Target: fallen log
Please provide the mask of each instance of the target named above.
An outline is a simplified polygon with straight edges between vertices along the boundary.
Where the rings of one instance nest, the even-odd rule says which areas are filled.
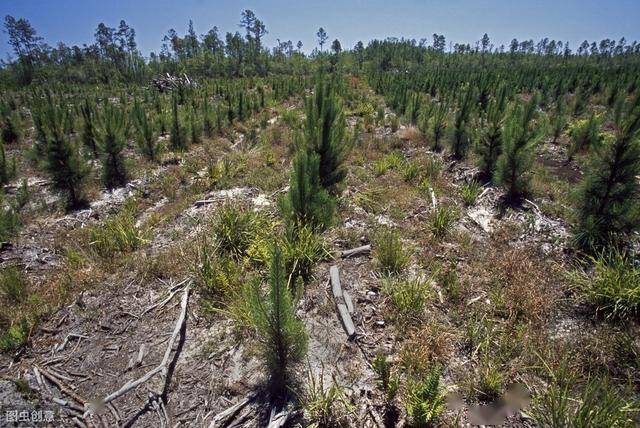
[[[340,257],[343,258],[347,258],[364,254],[369,254],[371,251],[371,245],[366,245],[362,246],[340,252]]]
[[[343,291],[341,286],[338,267],[334,265],[330,267],[330,278],[333,296],[336,303],[339,316],[349,339],[355,338],[355,327],[345,300]]]

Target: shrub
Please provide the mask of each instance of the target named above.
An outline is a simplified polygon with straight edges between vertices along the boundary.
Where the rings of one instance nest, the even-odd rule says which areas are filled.
[[[410,382],[407,388],[405,399],[405,406],[411,427],[422,427],[431,426],[437,423],[445,408],[445,395],[441,386],[440,381],[442,370],[439,366],[435,366],[426,374],[425,378],[417,382]]]
[[[406,250],[398,232],[392,229],[383,228],[375,233],[373,241],[373,256],[379,272],[386,276],[396,275],[402,273],[407,266],[410,260],[410,256]]]
[[[474,204],[480,192],[481,186],[479,182],[475,180],[466,181],[462,184],[460,188],[460,192],[463,202],[466,206],[470,206]]]
[[[435,210],[430,213],[429,220],[429,227],[432,233],[437,237],[442,237],[446,235],[450,232],[451,228],[458,217],[458,213],[456,209],[448,206],[439,205]]]
[[[0,291],[6,300],[12,303],[21,303],[26,299],[27,295],[26,283],[25,282],[21,271],[16,266],[12,266],[4,268],[0,272]]]
[[[265,297],[259,287],[255,286],[250,296],[249,305],[252,323],[257,333],[257,337],[261,346],[262,357],[270,375],[270,388],[273,395],[279,397],[286,393],[287,387],[291,384],[292,368],[304,358],[307,350],[307,336],[305,330],[304,323],[296,317],[291,295],[287,287],[287,282],[280,249],[276,246],[273,252],[268,283],[269,287],[269,294]]]
[[[328,257],[329,253],[326,248],[322,237],[314,232],[309,226],[302,226],[293,231],[288,231],[285,236],[282,242],[282,252],[286,271],[290,273],[291,279],[291,283],[295,285],[295,281],[299,276],[305,283],[310,280],[313,268],[318,262]]]
[[[573,158],[575,154],[590,148],[596,147],[600,141],[600,119],[593,113],[589,119],[582,120],[578,120],[570,126],[569,133],[572,143],[568,151],[569,161]]]
[[[216,212],[211,229],[215,242],[218,253],[229,256],[236,260],[239,260],[246,256],[249,248],[253,241],[256,232],[259,226],[257,215],[253,212],[248,210],[244,210],[231,203],[227,202],[222,205]]]
[[[135,225],[135,210],[133,200],[129,200],[123,206],[120,212],[105,221],[104,225],[92,228],[90,232],[90,244],[96,253],[102,257],[109,258],[119,253],[132,251],[138,248],[145,242],[144,233]]]
[[[622,319],[635,318],[640,312],[640,267],[635,262],[632,256],[616,250],[612,250],[608,253],[589,259],[590,265],[585,263],[571,276],[575,285],[595,306],[598,312],[602,312],[608,317]]]

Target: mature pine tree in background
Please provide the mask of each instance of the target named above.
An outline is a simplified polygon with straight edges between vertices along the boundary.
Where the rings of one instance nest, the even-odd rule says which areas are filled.
[[[84,183],[89,173],[89,169],[81,157],[77,146],[71,143],[69,139],[64,133],[63,129],[64,113],[63,109],[54,105],[51,98],[44,112],[43,118],[46,129],[46,158],[45,169],[50,175],[55,188],[68,194],[68,208],[75,208],[85,201],[82,192]]]
[[[539,139],[539,130],[534,121],[535,112],[537,104],[537,98],[535,95],[526,105],[516,105],[507,119],[502,136],[502,153],[498,159],[494,176],[494,181],[505,188],[507,201],[515,202],[526,195],[529,191],[531,170],[534,158],[534,149]]]
[[[327,82],[320,80],[316,83],[314,96],[306,99],[306,113],[305,134],[306,142],[310,149],[316,152],[319,158],[319,172],[321,185],[330,192],[336,192],[338,186],[346,176],[346,171],[343,164],[351,146],[345,140],[346,122],[341,105],[335,93],[333,82]]]
[[[581,188],[578,205],[579,219],[574,234],[575,244],[584,251],[594,252],[610,245],[617,245],[623,241],[624,235],[640,228],[640,185],[637,180],[640,175],[640,96],[628,108],[626,116],[613,141],[606,142],[595,151],[596,155],[588,171]]]
[[[111,189],[123,186],[126,184],[128,176],[122,152],[126,145],[126,121],[125,112],[120,108],[108,102],[104,107],[100,133],[100,147],[102,154],[102,175],[103,183],[107,189]]]
[[[496,164],[502,148],[502,131],[504,120],[504,113],[506,106],[506,89],[503,85],[499,90],[495,98],[491,99],[488,104],[484,127],[480,132],[480,137],[477,145],[477,149],[479,156],[479,167],[481,172],[486,178],[491,179],[495,170]]]
[[[286,387],[290,386],[293,366],[301,362],[306,354],[308,340],[303,322],[296,317],[294,303],[290,292],[287,286],[287,274],[284,269],[282,253],[280,248],[276,246],[273,251],[270,265],[269,280],[269,292],[267,296],[263,295],[259,284],[254,284],[249,300],[249,305],[252,321],[256,329],[258,339],[261,346],[261,352],[270,376],[270,390],[275,398],[281,398],[288,392]]]

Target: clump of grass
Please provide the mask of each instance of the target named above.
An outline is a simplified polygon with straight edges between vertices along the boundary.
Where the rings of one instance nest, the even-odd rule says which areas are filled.
[[[322,237],[314,232],[309,226],[302,226],[286,234],[282,242],[282,250],[286,271],[290,273],[292,284],[297,278],[301,278],[306,283],[311,279],[313,267],[320,261],[329,256]]]
[[[439,366],[434,366],[426,375],[422,380],[409,382],[405,398],[405,406],[411,426],[420,427],[432,426],[438,422],[445,409],[445,394],[441,386],[440,381],[443,369]]]
[[[402,176],[405,182],[410,182],[417,178],[421,171],[421,166],[418,162],[412,161],[404,163],[402,171]]]
[[[443,237],[449,234],[454,223],[458,217],[458,213],[456,209],[448,206],[440,205],[429,215],[429,227],[432,233],[437,237]]]
[[[140,228],[136,226],[134,200],[129,200],[123,206],[120,212],[105,221],[104,225],[92,228],[90,232],[90,244],[94,251],[100,256],[106,258],[110,258],[117,254],[132,251],[140,247],[145,241],[144,233]]]
[[[383,290],[390,298],[394,308],[394,314],[398,319],[409,321],[413,319],[419,319],[423,316],[426,304],[431,294],[430,279],[426,280],[420,277],[415,278],[389,279],[384,282],[383,286]]]
[[[205,237],[197,250],[197,263],[194,270],[197,285],[203,298],[203,307],[209,312],[213,312],[215,308],[223,306],[227,303],[235,296],[241,292],[242,284],[241,268],[234,260],[227,256],[221,256],[217,254],[215,246],[211,245]]]
[[[448,297],[455,301],[459,300],[461,296],[461,288],[458,276],[456,267],[458,262],[452,261],[448,266],[441,269],[437,271],[437,280],[440,285],[445,292]]]
[[[227,255],[238,261],[246,256],[249,249],[253,241],[260,224],[257,217],[257,214],[252,211],[244,210],[238,206],[228,202],[220,207],[217,211],[211,228],[211,232],[214,238],[217,250],[220,254]]]
[[[608,253],[604,253],[597,257],[590,258],[588,263],[583,263],[581,267],[571,275],[573,281],[576,287],[583,293],[585,297],[595,305],[597,311],[605,314],[607,318],[627,319],[637,316],[640,312],[640,267],[634,262],[633,257],[618,250],[612,250]]]
[[[480,192],[481,186],[479,182],[475,180],[467,181],[461,185],[460,190],[460,194],[465,205],[466,206],[470,206],[474,205],[477,198]]]
[[[403,243],[399,234],[396,230],[389,228],[384,228],[379,230],[374,234],[373,245],[373,256],[379,272],[386,276],[398,275],[404,271],[410,260],[410,256]]]
[[[349,402],[344,390],[337,382],[335,378],[329,387],[324,386],[324,370],[316,377],[309,369],[309,373],[306,391],[300,398],[300,402],[311,427],[347,427],[353,415],[353,407]]]
[[[576,377],[568,368],[566,362],[562,362],[559,368],[553,370],[545,363],[551,379],[549,384],[541,394],[535,394],[531,411],[533,417],[540,426],[581,428],[594,427],[630,427],[637,426],[633,418],[637,411],[632,403],[627,401],[616,391],[607,378],[595,377],[589,378],[580,391],[575,391],[578,384]]]
[[[426,177],[431,181],[436,181],[440,176],[442,169],[442,163],[440,159],[434,156],[429,156],[425,161],[423,166],[423,170]]]
[[[374,175],[379,176],[384,175],[388,171],[394,169],[399,169],[402,165],[404,160],[401,154],[397,152],[392,153],[388,154],[374,162],[373,165]]]
[[[23,302],[27,297],[27,292],[26,283],[24,280],[22,273],[18,267],[14,266],[11,266],[0,270],[0,291],[4,299],[14,304]]]
[[[398,130],[400,123],[400,121],[397,115],[394,114],[390,116],[390,126],[393,133],[394,131],[394,133]]]

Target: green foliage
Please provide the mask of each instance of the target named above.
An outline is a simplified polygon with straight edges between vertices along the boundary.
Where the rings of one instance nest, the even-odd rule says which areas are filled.
[[[410,426],[415,427],[426,427],[436,425],[445,409],[445,395],[440,384],[440,380],[442,373],[442,369],[438,366],[434,366],[425,376],[422,380],[415,382],[411,382],[407,387],[406,396],[404,400]]]
[[[252,211],[248,210],[244,210],[234,204],[227,202],[220,207],[216,212],[211,229],[216,245],[217,250],[220,254],[227,255],[236,260],[240,260],[246,256],[251,245],[260,226],[258,216]]]
[[[85,99],[85,103],[81,107],[81,111],[83,119],[83,127],[81,135],[82,143],[90,152],[94,157],[98,157],[98,144],[97,139],[98,139],[94,121],[95,117],[95,112],[89,102],[89,99]]]
[[[465,159],[471,140],[469,125],[470,115],[473,108],[474,91],[470,88],[466,88],[461,96],[460,102],[456,111],[452,128],[450,144],[452,153],[455,159]]]
[[[377,387],[383,392],[388,403],[394,400],[399,389],[400,383],[400,376],[396,373],[392,373],[392,368],[391,364],[384,355],[378,353],[372,362],[372,368],[377,377],[376,382]]]
[[[172,96],[172,116],[170,136],[170,140],[169,140],[171,149],[175,151],[182,151],[186,149],[187,145],[186,130],[182,125],[180,121],[178,105],[178,100],[176,96]]]
[[[219,254],[218,249],[205,238],[198,247],[197,254],[197,263],[194,270],[197,285],[203,298],[205,309],[212,311],[216,308],[221,307],[230,302],[235,297],[242,292],[242,270],[237,261],[224,254]]]
[[[100,257],[107,258],[111,258],[118,254],[132,251],[140,247],[145,241],[144,232],[136,225],[135,216],[135,208],[133,200],[129,200],[123,206],[118,214],[106,219],[103,225],[94,227],[90,231],[90,244],[93,249]]]
[[[21,137],[21,123],[20,118],[18,112],[14,111],[4,112],[0,113],[3,116],[0,120],[0,126],[2,127],[1,138],[1,142],[5,144],[10,144],[15,143],[19,141]]]
[[[580,388],[575,374],[570,371],[566,362],[562,362],[560,368],[552,369],[547,366],[551,380],[548,386],[539,394],[534,397],[531,413],[536,422],[543,427],[581,428],[594,427],[632,427],[637,425],[632,416],[638,412],[633,403],[626,401],[615,389],[607,378],[592,377]]]
[[[15,175],[16,173],[16,169],[15,158],[12,159],[12,162],[9,162],[6,155],[4,144],[0,141],[0,185],[8,184]]]
[[[532,166],[534,158],[534,149],[539,139],[539,133],[534,121],[535,111],[537,103],[535,95],[525,106],[519,105],[515,106],[507,119],[503,132],[502,153],[498,159],[494,179],[496,183],[504,187],[506,191],[506,199],[511,202],[523,197],[529,192]]]
[[[320,184],[329,191],[335,192],[337,186],[345,179],[346,171],[343,165],[351,147],[345,139],[346,122],[341,104],[336,95],[333,82],[328,83],[320,79],[315,87],[314,96],[306,99],[305,108],[306,113],[305,132],[306,144],[318,155]]]
[[[21,224],[21,220],[17,208],[14,204],[7,203],[4,195],[0,192],[0,241],[9,241],[14,236]]]
[[[463,202],[466,206],[471,206],[475,204],[476,199],[480,193],[482,187],[477,180],[470,180],[464,182],[460,187],[460,194],[462,198]]]
[[[158,159],[159,148],[157,141],[157,135],[151,122],[141,105],[136,101],[133,110],[133,118],[137,133],[137,144],[140,151],[149,161],[154,162]]]
[[[263,295],[259,286],[254,286],[250,297],[249,304],[252,322],[257,334],[257,338],[261,346],[261,354],[270,376],[270,390],[276,396],[281,396],[285,394],[292,380],[292,368],[303,360],[307,350],[307,336],[305,330],[304,323],[295,316],[295,310],[291,294],[287,287],[286,275],[280,249],[276,246],[273,251],[268,284],[269,292],[267,296]]]
[[[188,120],[190,127],[189,134],[190,140],[190,144],[198,144],[201,142],[202,128],[198,120],[196,112],[192,109],[189,115],[189,120]]]
[[[383,284],[383,291],[389,297],[394,308],[393,316],[399,320],[408,322],[421,319],[424,313],[425,308],[431,294],[431,278],[426,279],[419,277],[413,278],[402,278],[386,279]]]
[[[442,237],[447,235],[450,231],[454,223],[458,217],[458,211],[453,207],[441,205],[430,213],[429,218],[429,227],[432,233],[437,237]]]
[[[374,233],[373,244],[373,255],[378,271],[385,276],[389,276],[401,274],[409,264],[410,258],[410,254],[407,252],[399,234],[396,230],[389,228],[382,228]]]
[[[597,312],[605,314],[607,318],[626,319],[635,318],[640,312],[640,269],[632,256],[617,250],[612,250],[597,257],[590,257],[587,262],[583,262],[577,271],[572,274],[572,278],[575,285],[584,295],[587,299],[595,305]]]
[[[23,302],[27,297],[27,288],[21,271],[15,266],[4,267],[0,272],[0,292],[5,299],[14,304]]]
[[[434,114],[429,118],[428,127],[430,131],[431,143],[431,149],[436,152],[442,151],[441,141],[447,126],[447,119],[448,107],[441,101],[434,110]]]
[[[124,157],[122,153],[126,145],[126,119],[125,112],[117,106],[108,102],[104,107],[99,136],[100,142],[100,148],[102,152],[102,179],[103,183],[108,190],[126,185],[128,174],[125,165]]]
[[[480,132],[480,137],[476,149],[479,155],[479,165],[481,173],[486,177],[492,177],[496,167],[497,160],[500,155],[502,147],[502,139],[505,109],[506,109],[506,88],[502,85],[496,97],[491,99],[488,106],[485,120],[482,128]]]
[[[417,178],[421,171],[421,166],[419,162],[413,161],[409,161],[404,163],[402,170],[402,177],[405,182],[410,182]]]
[[[561,98],[557,103],[555,109],[552,114],[551,125],[551,129],[553,137],[552,143],[556,143],[558,139],[562,134],[567,124],[568,120],[565,110],[566,110],[566,106],[563,100]]]
[[[319,173],[319,156],[301,147],[293,161],[293,166],[290,177],[290,185],[289,192],[280,201],[280,208],[286,220],[288,227],[297,227],[301,225],[306,225],[316,231],[322,231],[329,227],[333,219],[335,208],[335,202],[329,194],[321,185]]]
[[[605,247],[618,244],[623,241],[626,235],[638,229],[640,214],[640,184],[637,179],[640,173],[640,97],[629,108],[621,129],[617,132],[614,140],[610,142],[605,141],[596,153],[588,169],[580,190],[578,202],[578,221],[574,231],[574,241],[581,250],[591,252],[597,251]]]
[[[578,120],[571,125],[569,129],[569,135],[572,141],[572,144],[568,150],[569,159],[572,159],[575,154],[587,149],[597,147],[600,141],[600,120],[594,113],[587,119]]]
[[[288,230],[281,244],[284,262],[286,271],[290,273],[291,279],[290,283],[295,284],[295,280],[299,277],[306,283],[311,279],[312,271],[316,264],[322,260],[326,259],[329,255],[321,236],[316,233],[309,227],[304,225],[294,230]]]
[[[343,389],[333,377],[333,381],[329,387],[325,387],[324,380],[324,370],[316,377],[310,370],[306,390],[300,400],[306,416],[311,423],[308,428],[339,427],[347,427],[353,415],[353,407],[350,403]]]
[[[45,155],[46,159],[45,168],[51,177],[55,188],[68,194],[68,207],[74,208],[80,205],[84,200],[82,192],[85,181],[90,170],[79,154],[78,147],[72,143],[64,133],[62,126],[64,114],[63,109],[54,105],[50,98],[48,105],[45,109],[43,118],[46,131],[46,150]]]

